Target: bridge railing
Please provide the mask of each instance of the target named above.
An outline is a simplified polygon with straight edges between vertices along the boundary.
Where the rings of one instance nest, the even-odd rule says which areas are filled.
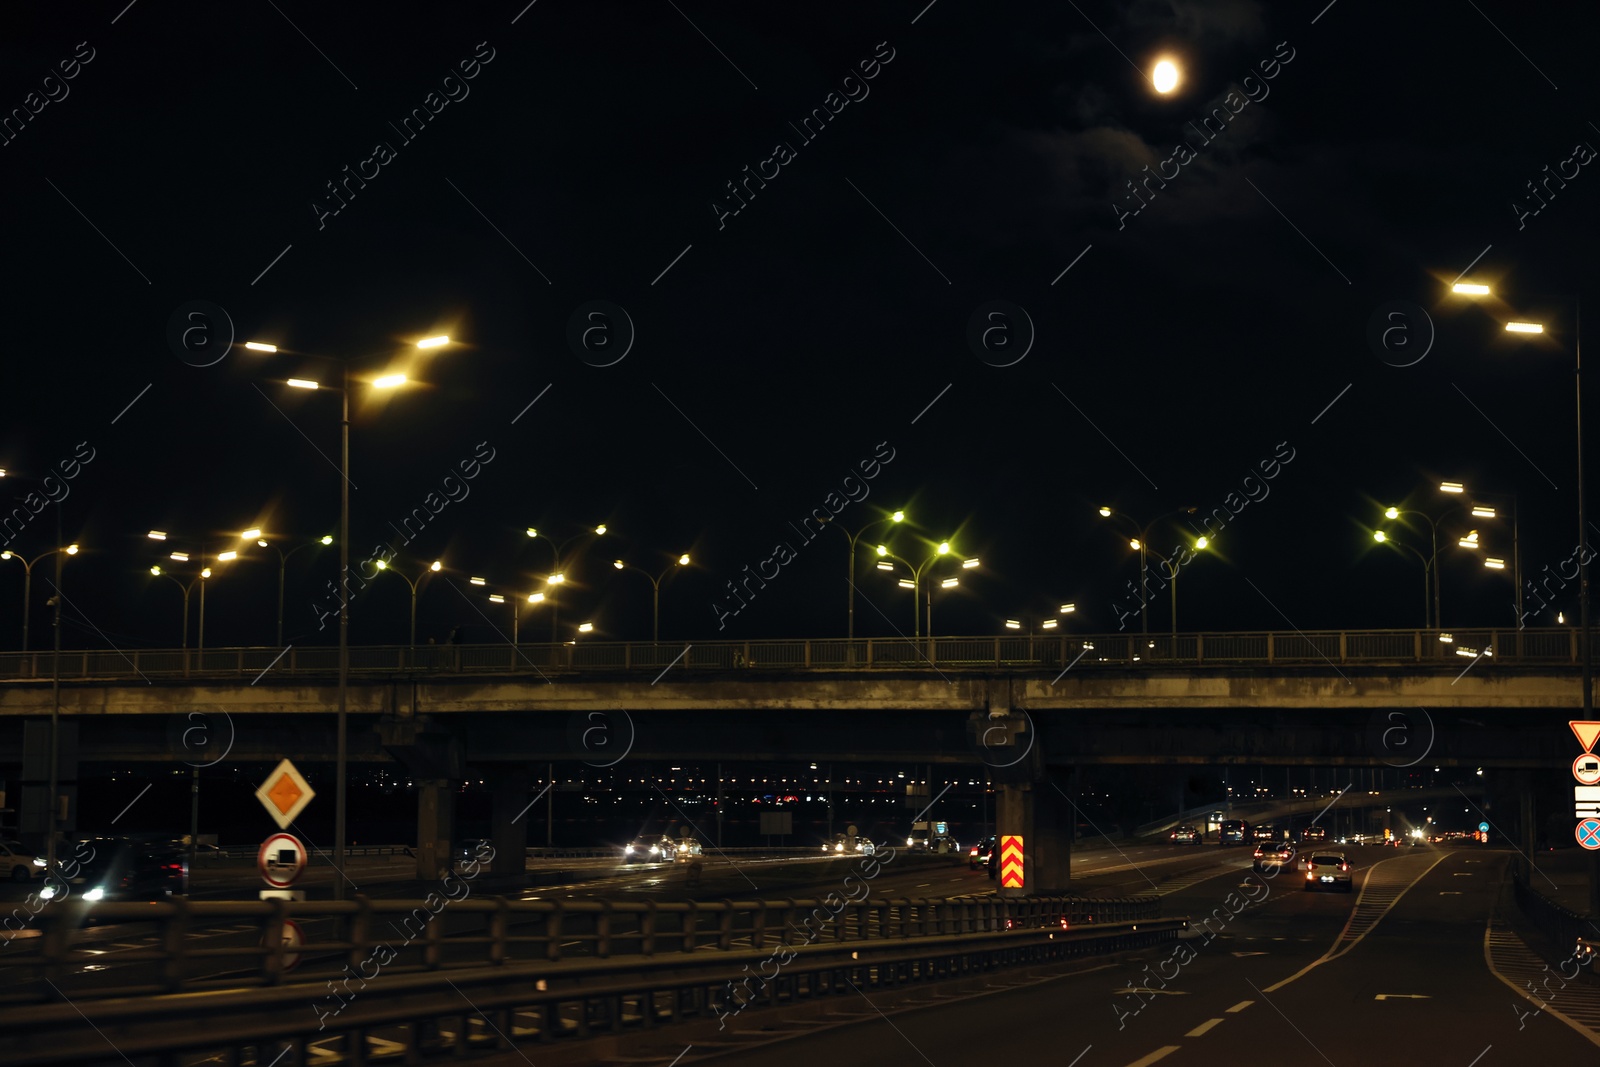
[[[557,965],[511,961],[441,974],[404,974],[350,969],[337,983],[302,981],[265,988],[105,1000],[92,1007],[93,1027],[75,1004],[57,1003],[0,1010],[0,1032],[6,1035],[6,1064],[44,1066],[106,1061],[108,1042],[130,1067],[155,1067],[179,1062],[274,1063],[423,1062],[438,1053],[459,1059],[507,1052],[518,1045],[619,1036],[695,1019],[719,1021],[778,1005],[867,996],[924,983],[982,979],[991,972],[1170,944],[1188,927],[1187,919],[1175,918],[1091,925],[1078,929],[1038,928],[950,934],[856,945],[799,944],[782,957],[758,949],[713,956],[697,953],[652,960],[586,960]],[[759,1026],[759,1020],[746,1017],[736,1027]]]
[[[458,878],[421,902],[363,898],[352,901],[171,901],[143,904],[56,902],[31,917],[39,936],[19,939],[0,969],[6,991],[0,1002],[99,999],[281,985],[298,962],[294,982],[337,978],[381,956],[385,972],[402,973],[461,970],[521,961],[555,964],[576,959],[678,957],[763,949],[786,943],[879,941],[1024,929],[1152,920],[1159,915],[1159,897],[1101,899],[1075,897],[914,899],[892,898],[756,901],[697,901],[527,900],[470,896],[470,883]],[[117,969],[107,972],[103,947],[82,935],[89,921],[117,924]],[[296,959],[285,956],[285,930],[299,939]]]
[[[919,670],[940,671],[1147,669],[1242,665],[1345,666],[1461,665],[1576,666],[1580,634],[1572,627],[1533,629],[1265,631],[1170,634],[1143,634],[717,641],[401,646],[356,646],[349,649],[351,671],[360,674],[452,675],[489,673],[596,672],[732,672],[771,670]],[[0,653],[0,679],[175,677],[270,678],[336,674],[339,654],[332,646],[274,648],[75,650]]]

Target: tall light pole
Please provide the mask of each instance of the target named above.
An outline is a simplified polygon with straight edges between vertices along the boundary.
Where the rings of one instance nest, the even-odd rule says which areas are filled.
[[[348,586],[349,510],[349,397],[350,391],[349,360],[338,359],[341,376],[340,466],[339,597],[338,664],[338,690],[336,764],[334,883],[335,900],[344,901],[346,894],[345,874],[347,813],[347,720],[349,655],[348,644],[349,598]],[[371,386],[381,389],[394,388],[407,382],[405,374],[389,374],[372,380]],[[415,342],[418,349],[432,349],[449,343],[449,336],[438,336]],[[315,390],[321,387],[316,380],[289,378],[286,383],[289,387]],[[244,346],[252,351],[278,352],[276,345],[248,341]]]
[[[29,641],[29,620],[31,593],[31,572],[34,565],[47,557],[63,553],[67,555],[77,555],[80,546],[75,543],[62,548],[56,548],[40,554],[31,561],[8,550],[0,552],[0,560],[16,559],[24,565],[25,575],[23,605],[23,630],[22,651],[27,652]],[[58,558],[58,586],[60,560]]]
[[[410,608],[409,649],[412,658],[415,654],[417,601],[420,583],[424,581],[430,574],[439,572],[442,568],[442,561],[436,560],[413,580],[400,571],[391,567],[387,561],[381,558],[375,561],[375,567],[381,571],[390,571],[406,582],[411,591]]]
[[[332,544],[333,540],[332,535],[325,535],[319,539],[297,545],[286,552],[281,547],[265,538],[259,529],[246,531],[242,536],[245,540],[254,539],[258,546],[263,548],[272,547],[280,559],[278,579],[277,622],[276,636],[278,645],[283,646],[283,635],[286,570],[288,559],[301,549],[318,545],[325,546]],[[380,567],[384,562],[379,560]]]
[[[921,637],[921,595],[923,574],[934,564],[952,552],[948,540],[938,544],[933,554],[919,566],[889,551],[885,545],[879,544],[875,550],[880,558],[877,569],[892,572],[894,568],[891,560],[906,566],[913,576],[909,579],[901,579],[897,582],[901,587],[912,590],[914,610],[914,637]],[[969,569],[978,567],[980,560],[973,558],[962,561],[962,568]],[[928,609],[931,616],[931,592],[930,588]]]
[[[635,570],[649,578],[653,585],[652,634],[652,643],[659,643],[659,600],[661,581],[670,574],[675,573],[677,567],[690,565],[689,554],[685,553],[680,555],[674,563],[666,568],[658,575],[652,575],[644,569],[635,565],[630,565],[619,559],[614,561],[613,565],[616,570]]]
[[[1589,603],[1588,554],[1582,550],[1588,543],[1584,470],[1581,359],[1581,295],[1560,298],[1573,304],[1573,335],[1576,445],[1577,506],[1579,531],[1579,607],[1582,719],[1593,720],[1593,689]],[[1591,855],[1590,912],[1600,912],[1600,852]],[[1546,332],[1542,323],[1518,320],[1504,322],[1505,332],[1518,335],[1541,335]],[[1453,288],[1455,292],[1473,296],[1489,296],[1489,286],[1457,283]]]
[[[1097,510],[1101,517],[1117,520],[1129,524],[1126,528],[1133,532],[1128,543],[1130,547],[1140,552],[1140,593],[1142,633],[1148,635],[1148,569],[1147,556],[1150,531],[1160,522],[1175,515],[1196,513],[1197,508],[1192,506],[1179,508],[1159,516],[1141,528],[1132,517],[1116,511],[1109,506],[1102,506]]]
[[[519,643],[520,609],[521,599],[514,595],[509,598],[502,594],[490,594],[488,599],[493,603],[506,603],[509,599],[513,608],[513,632],[512,643],[514,649]],[[527,595],[526,602],[533,604],[543,602],[546,598],[544,593],[533,593]]]
[[[187,666],[188,609],[190,594],[195,586],[212,575],[209,567],[204,568],[186,584],[180,579],[163,571],[159,564],[148,569],[153,576],[167,577],[179,587],[183,598],[182,633],[180,647],[185,654],[185,662]]]
[[[525,532],[528,538],[542,540],[549,544],[553,553],[552,571],[547,581],[550,586],[565,584],[565,573],[562,560],[568,546],[587,538],[604,536],[607,532],[607,525],[599,524],[591,530],[587,530],[574,536],[559,544],[551,538],[534,527],[528,527]],[[551,646],[558,646],[558,610],[559,604],[551,588],[550,593],[551,615]]]
[[[1170,571],[1171,597],[1172,602],[1171,611],[1171,636],[1175,639],[1177,632],[1178,604],[1178,582],[1179,566],[1175,566],[1172,560],[1155,550],[1148,550],[1153,554],[1163,563],[1167,564]],[[1210,543],[1209,538],[1202,536],[1196,539],[1194,546],[1195,550],[1204,550]],[[1141,541],[1140,546],[1142,550],[1148,547]],[[1176,648],[1172,652],[1176,656]]]
[[[1409,551],[1419,559],[1423,566],[1424,588],[1424,630],[1429,629],[1428,611],[1429,573],[1430,566],[1429,560],[1416,549],[1401,542],[1395,541],[1387,535],[1386,531],[1378,530],[1373,533],[1374,540],[1379,543],[1388,544]]]
[[[905,520],[905,511],[897,510],[888,517],[870,522],[853,533],[841,524],[828,520],[838,527],[846,536],[849,544],[847,586],[848,598],[847,639],[853,641],[854,603],[856,598],[855,563],[856,546],[861,537],[869,530],[886,523],[899,523]]]
[[[1384,517],[1394,521],[1404,516],[1414,516],[1422,518],[1429,525],[1432,553],[1425,561],[1425,572],[1431,575],[1433,608],[1432,628],[1442,630],[1441,597],[1441,583],[1438,562],[1438,537],[1437,524],[1434,518],[1421,511],[1402,509],[1391,506],[1385,510]],[[1375,539],[1382,543],[1387,539],[1375,535]],[[1439,522],[1443,520],[1449,513],[1439,516]]]

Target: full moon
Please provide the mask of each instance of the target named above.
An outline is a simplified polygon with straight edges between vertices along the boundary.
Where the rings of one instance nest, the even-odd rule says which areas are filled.
[[[1169,93],[1175,89],[1179,81],[1179,71],[1175,64],[1169,60],[1160,60],[1154,69],[1153,84],[1157,92],[1164,94]]]

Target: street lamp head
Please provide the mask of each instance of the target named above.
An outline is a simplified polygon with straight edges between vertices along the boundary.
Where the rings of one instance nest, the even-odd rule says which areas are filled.
[[[528,595],[528,602],[533,603],[539,603],[544,601],[545,597],[544,593],[532,593]]]
[[[255,540],[262,538],[262,531],[258,528],[253,528],[240,533],[240,540]]]
[[[79,545],[75,543],[68,545],[65,551],[69,555],[76,555],[79,550]]]
[[[314,390],[319,388],[319,383],[313,380],[294,378],[290,378],[285,382],[289,387]]]
[[[162,573],[161,569],[158,565],[154,565],[149,568],[149,572],[154,576],[158,576]]]
[[[231,561],[237,558],[238,552],[231,550],[218,554],[217,561],[222,562]]]
[[[1019,620],[1007,619],[1004,624],[1007,629],[1017,630],[1021,628],[1021,624]]]
[[[1180,80],[1180,73],[1176,64],[1169,59],[1162,59],[1155,65],[1152,78],[1152,85],[1159,94],[1165,95],[1169,94],[1175,90]]]
[[[594,531],[596,535],[601,536],[605,535],[607,532],[607,526],[604,524],[600,524],[595,527]]]
[[[1376,542],[1383,543],[1387,541],[1386,533],[1381,530],[1373,532],[1373,537]]]
[[[488,599],[494,603],[505,603],[505,597],[500,594],[491,594]]]
[[[898,580],[898,587],[906,589],[915,589],[915,584],[912,580],[903,578]]]
[[[1130,548],[1136,550],[1141,549],[1142,545],[1141,541],[1136,538],[1132,538],[1129,542]]]
[[[244,347],[248,350],[274,354],[277,350],[277,346],[268,343],[254,342],[244,342]]]
[[[1398,508],[1391,506],[1385,510],[1384,515],[1388,519],[1393,520],[1398,518],[1400,513]]]
[[[147,533],[147,538],[154,540],[161,541],[165,540],[167,535],[165,531],[152,530]]]
[[[1459,494],[1464,492],[1464,487],[1463,483],[1446,481],[1440,483],[1439,490],[1446,493]]]
[[[688,566],[691,561],[689,554],[683,553],[677,560],[678,565],[683,566]]]
[[[1477,505],[1472,508],[1471,513],[1474,517],[1487,518],[1493,518],[1497,517],[1496,510],[1492,507]]]
[[[940,584],[942,588],[953,588],[959,584],[959,579],[955,577],[952,577],[942,580]]]
[[[876,548],[877,553],[880,557],[884,557],[888,555],[888,551],[885,545],[879,544]]]
[[[620,571],[621,570],[625,569],[625,565],[623,561],[619,559],[616,559],[613,564],[614,568]]]
[[[551,575],[548,579],[548,583],[553,585],[558,584],[562,584],[565,580],[564,572],[559,572]]]
[[[1048,630],[1052,630],[1058,628],[1058,620],[1051,618],[1053,619],[1047,619],[1040,623],[1041,629]]]
[[[331,535],[325,535],[320,539],[320,543],[324,545],[331,545],[333,538]]]
[[[963,561],[962,565],[963,569],[972,569],[977,568],[980,564],[980,560],[975,557]]]
[[[1103,517],[1110,517],[1112,514],[1112,509],[1107,506],[1103,506],[1097,510],[1099,510],[1099,514]]]
[[[937,555],[944,555],[950,553],[950,547],[948,542],[941,542],[937,547]]]
[[[903,521],[905,517],[905,513],[901,510],[896,510],[891,516],[891,521],[898,523]]]
[[[484,586],[487,584],[485,578],[476,576],[471,576],[468,583],[477,586]]]
[[[880,560],[876,565],[877,569],[884,571],[893,571],[894,567],[893,564],[887,561]]]
[[[421,339],[416,343],[416,347],[423,349],[435,348],[448,344],[450,340],[449,336],[444,335]]]
[[[211,569],[208,567],[202,569],[200,576],[202,578],[210,578],[212,574]]]
[[[0,560],[8,560],[12,558],[13,554],[10,550],[6,550],[0,553]]]
[[[377,569],[382,570],[388,569],[388,561],[381,558],[374,561]]]
[[[182,552],[173,552],[169,554],[169,558],[177,562],[187,562],[189,559],[189,554]]]
[[[442,570],[442,561],[438,560],[434,560],[428,569],[433,572],[438,572]]]
[[[1059,614],[1068,614],[1076,612],[1075,603],[1068,603],[1060,605]]]
[[[578,633],[589,633],[594,630],[594,626],[592,622],[587,622],[580,625],[578,628]]]
[[[1506,565],[1504,560],[1499,558],[1490,557],[1485,559],[1485,567],[1489,569],[1504,570]]]
[[[1539,334],[1544,332],[1543,324],[1513,321],[1505,323],[1505,330],[1508,332]]]
[[[539,536],[538,530],[533,527],[526,528],[526,536],[530,538],[535,538]]]
[[[401,373],[387,375],[381,376],[373,380],[371,384],[376,388],[381,389],[388,389],[395,388],[403,384],[407,381],[406,375]]]
[[[1208,547],[1210,542],[1208,537],[1201,536],[1196,540],[1195,545],[1196,549],[1203,550]]]
[[[1490,294],[1490,287],[1485,284],[1457,282],[1452,287],[1453,292],[1464,295],[1481,296]]]
[[[269,547],[269,543],[265,538],[261,538],[257,540],[257,546],[262,548]]]

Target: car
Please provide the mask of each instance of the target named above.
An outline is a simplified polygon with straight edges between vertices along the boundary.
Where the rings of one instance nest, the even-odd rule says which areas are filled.
[[[180,841],[153,837],[89,838],[79,850],[90,854],[77,868],[76,874],[66,879],[75,897],[86,902],[135,902],[156,901],[187,895],[189,874],[187,846]]]
[[[623,858],[625,862],[662,862],[671,861],[675,856],[678,846],[675,840],[664,834],[657,836],[643,836],[623,848]]]
[[[925,850],[929,848],[932,838],[930,831],[925,829],[915,829],[906,837],[906,848],[917,850]]]
[[[1299,837],[1301,842],[1308,843],[1318,843],[1325,842],[1328,836],[1327,828],[1318,826],[1308,826],[1301,830]]]
[[[1256,872],[1263,872],[1269,869],[1280,869],[1294,862],[1295,848],[1290,842],[1274,842],[1268,841],[1260,843],[1255,849],[1253,868]]]
[[[1256,825],[1251,830],[1251,840],[1258,842],[1272,842],[1278,840],[1280,835],[1273,825]]]
[[[47,861],[16,841],[0,841],[0,876],[7,877],[16,882],[25,882],[44,875]]]
[[[1579,937],[1572,957],[1580,966],[1585,966],[1593,962],[1600,954],[1600,941]]]
[[[1353,885],[1353,878],[1351,866],[1343,853],[1317,851],[1312,853],[1304,867],[1305,878],[1304,889],[1310,891],[1322,888],[1335,888],[1345,892],[1351,892]]]
[[[997,840],[996,835],[990,835],[983,838],[969,850],[969,869],[976,870],[982,865],[987,866],[991,855],[996,846]]]
[[[874,843],[865,837],[857,836],[852,840],[848,834],[836,834],[831,840],[823,844],[822,850],[825,854],[834,855],[873,855],[876,849]]]
[[[1250,827],[1247,822],[1240,820],[1227,820],[1221,823],[1219,834],[1219,844],[1224,845],[1245,843],[1250,840]]]
[[[959,854],[961,849],[958,841],[949,835],[940,835],[931,839],[928,844],[928,850],[936,854]]]
[[[1185,844],[1198,845],[1203,843],[1203,838],[1200,832],[1193,826],[1181,826],[1171,833],[1170,839],[1173,844]]]

